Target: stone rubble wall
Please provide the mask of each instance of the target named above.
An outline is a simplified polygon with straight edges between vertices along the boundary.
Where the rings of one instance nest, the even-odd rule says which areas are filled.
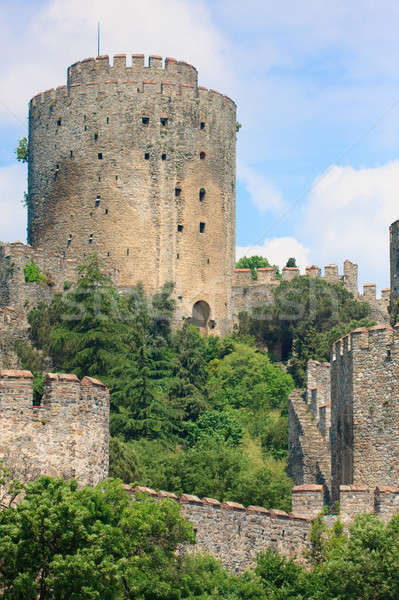
[[[188,551],[206,551],[220,559],[224,566],[238,573],[250,567],[254,566],[256,554],[269,547],[288,557],[300,557],[306,550],[310,548],[309,537],[311,518],[306,515],[285,512],[280,510],[268,510],[262,507],[250,506],[246,508],[239,503],[231,502],[220,502],[211,498],[205,498],[201,499],[196,496],[184,494],[179,498],[173,494],[162,491],[158,493],[149,488],[124,486],[134,500],[136,493],[147,493],[156,499],[170,498],[180,503],[182,513],[193,525],[196,538],[196,547],[188,547]]]
[[[322,512],[324,505],[324,491],[322,485],[314,484],[305,484],[292,487],[292,512],[302,514],[314,518],[318,516]]]
[[[44,393],[39,406],[33,404],[33,376],[29,371],[9,370],[1,370],[0,375],[0,458],[10,468],[12,476],[27,481],[35,478],[42,474],[68,478],[76,478],[80,485],[94,485],[108,476],[109,451],[109,391],[102,383],[89,377],[85,377],[80,381],[75,375],[61,374],[48,374],[45,380]]]

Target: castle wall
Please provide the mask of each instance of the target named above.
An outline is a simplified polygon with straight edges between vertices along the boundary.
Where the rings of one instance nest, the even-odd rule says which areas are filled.
[[[26,481],[33,479],[42,474],[67,478],[76,478],[81,485],[94,485],[108,476],[109,399],[109,391],[100,381],[87,377],[79,381],[75,375],[50,374],[46,377],[44,394],[39,407],[33,404],[33,375],[28,371],[2,370],[0,374],[0,457],[11,470],[12,476]]]
[[[395,486],[399,479],[399,409],[396,401],[399,396],[399,331],[388,326],[377,326],[368,330],[363,328],[354,331],[334,344],[333,348],[331,368],[331,431],[332,457],[332,482],[333,498],[337,499],[339,492],[339,485],[361,484],[373,489],[377,485]]]
[[[50,302],[55,292],[63,291],[64,281],[77,282],[77,261],[65,258],[60,255],[45,252],[41,249],[35,249],[28,245],[18,242],[0,245],[0,307],[11,307],[19,312],[22,319],[31,308],[41,301]],[[42,283],[25,281],[24,268],[33,261],[37,265],[41,272],[46,275],[46,281]]]
[[[316,484],[323,485],[325,494],[324,502],[328,504],[329,498],[331,467],[330,438],[330,363],[323,363],[313,360],[309,360],[307,366],[306,391],[295,389],[289,397],[289,414],[288,423],[289,453],[288,472],[296,485],[309,484]]]
[[[359,302],[367,302],[370,307],[370,319],[380,323],[388,323],[390,319],[388,308],[390,304],[390,288],[381,290],[381,298],[377,297],[376,284],[364,284],[363,293],[359,294],[358,285],[358,265],[350,260],[345,260],[343,268],[343,275],[339,274],[338,266],[334,264],[324,266],[324,272],[322,276],[322,270],[318,265],[306,266],[305,275],[312,278],[320,278],[332,283],[341,283]],[[250,269],[235,269],[233,275],[232,299],[233,303],[233,321],[237,323],[239,312],[250,312],[255,308],[263,304],[273,304],[273,290],[280,282],[273,273],[259,274],[263,269],[258,269],[258,280],[252,280]],[[301,274],[297,267],[283,267],[282,272],[282,281],[290,281]],[[273,268],[268,268],[264,271],[273,271]]]
[[[106,263],[120,271],[120,284],[124,286],[142,282],[147,291],[154,291],[167,281],[174,281],[178,308],[177,320],[190,317],[197,302],[207,303],[198,318],[212,323],[217,332],[224,333],[231,327],[231,287],[235,248],[235,176],[236,106],[230,99],[214,90],[198,87],[196,70],[192,66],[167,59],[164,66],[161,57],[150,57],[149,67],[144,66],[144,56],[133,55],[133,67],[126,67],[126,57],[117,55],[112,67],[107,56],[76,63],[68,71],[68,84],[34,97],[30,103],[28,240],[33,246],[79,259],[95,249]]]
[[[256,554],[269,547],[288,557],[300,556],[305,550],[310,548],[309,535],[311,518],[307,516],[292,513],[288,514],[279,510],[267,510],[261,507],[253,506],[245,507],[238,503],[232,502],[220,502],[214,499],[206,498],[201,499],[196,496],[184,494],[178,499],[174,494],[163,492],[158,493],[149,488],[137,487],[133,489],[126,485],[126,489],[134,499],[136,494],[145,492],[158,499],[168,497],[180,502],[181,512],[193,525],[196,537],[196,547],[187,547],[188,551],[208,552],[220,559],[224,566],[236,572],[241,572],[255,564]]]

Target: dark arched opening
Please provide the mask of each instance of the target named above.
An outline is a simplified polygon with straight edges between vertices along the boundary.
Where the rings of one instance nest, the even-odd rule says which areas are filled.
[[[192,324],[198,327],[205,327],[207,326],[210,314],[210,307],[207,302],[203,301],[199,301],[194,304],[192,311],[192,316],[191,320]]]

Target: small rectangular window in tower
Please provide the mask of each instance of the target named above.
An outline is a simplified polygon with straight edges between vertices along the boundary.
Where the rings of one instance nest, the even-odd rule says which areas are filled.
[[[108,215],[108,211],[109,213],[108,209],[105,209],[105,214]]]
[[[88,242],[91,244],[93,240],[93,234],[90,234]]]
[[[126,250],[126,255],[128,256],[130,254],[130,250],[128,247]]]
[[[178,296],[178,300],[181,301],[182,301],[183,297],[182,296]]]
[[[145,153],[144,157],[147,161],[148,159],[149,161],[150,155],[149,153]]]
[[[180,187],[176,187],[175,190],[175,196],[178,197],[179,197],[181,193],[181,189]]]
[[[205,129],[205,122],[200,122],[200,128],[201,130]]]
[[[183,225],[179,224],[177,228],[178,232],[182,232],[183,230]]]
[[[100,183],[101,179],[101,176],[98,176],[98,180]]]
[[[103,157],[102,153],[98,153],[98,159],[101,160],[103,159]]]
[[[84,131],[87,131],[87,127],[86,124],[84,127]]]
[[[176,259],[179,259],[180,257],[179,253],[176,254]]]
[[[150,121],[149,117],[144,117],[146,116],[142,117],[142,123],[144,126],[148,126],[149,125],[149,121]]]
[[[210,260],[209,257],[207,260],[207,264],[210,264]]]
[[[73,152],[74,151],[70,150],[70,155],[71,159],[73,156]]]
[[[95,203],[95,207],[98,207],[100,204],[100,199],[96,199]]]
[[[166,160],[167,156],[164,152],[161,156],[162,160]]]
[[[168,118],[164,117],[161,117],[160,120],[160,122],[162,126],[166,126],[168,122]]]
[[[106,123],[109,124],[109,117],[106,118]]]
[[[107,256],[110,256],[111,254],[111,253],[109,250],[107,253]]]
[[[62,122],[61,118],[57,120],[57,125],[58,127],[61,126],[61,122]]]
[[[205,224],[204,222],[200,222],[200,226],[199,227],[200,233],[204,233],[205,231]]]
[[[94,134],[94,141],[97,141],[98,139],[98,134],[96,131]]]

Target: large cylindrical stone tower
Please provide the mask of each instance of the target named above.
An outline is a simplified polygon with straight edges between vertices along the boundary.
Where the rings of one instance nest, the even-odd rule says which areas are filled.
[[[132,66],[127,66],[126,55],[116,55],[111,66],[108,56],[88,59],[69,67],[67,85],[35,96],[30,103],[29,126],[29,183],[28,242],[49,252],[62,252],[67,257],[80,259],[95,250],[110,267],[119,269],[119,285],[128,286],[141,281],[149,292],[154,291],[167,281],[174,281],[179,317],[192,317],[197,324],[223,332],[229,329],[231,318],[231,287],[235,240],[235,162],[236,108],[234,102],[220,93],[198,86],[196,68],[183,62],[151,56],[146,67],[143,55],[132,55]]]

